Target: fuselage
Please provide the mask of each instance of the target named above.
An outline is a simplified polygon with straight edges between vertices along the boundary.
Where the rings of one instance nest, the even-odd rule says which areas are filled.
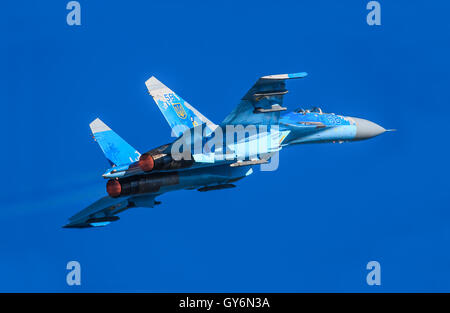
[[[280,128],[283,130],[289,130],[290,132],[288,136],[283,143],[286,145],[310,143],[345,142],[348,141],[354,141],[368,139],[376,136],[386,131],[384,128],[375,123],[364,119],[339,115],[332,113],[324,113],[318,108],[311,110],[306,110],[300,109],[283,115],[280,119]]]
[[[367,120],[328,113],[324,113],[318,108],[311,110],[304,110],[300,109],[280,116],[278,125],[274,126],[260,125],[244,125],[230,128],[226,125],[221,125],[209,134],[201,128],[196,136],[194,130],[177,139],[173,143],[156,148],[141,156],[139,161],[123,167],[114,167],[108,170],[103,176],[110,179],[107,189],[109,196],[120,196],[145,193],[158,194],[181,189],[197,189],[204,191],[218,189],[222,186],[228,186],[232,182],[250,175],[255,164],[261,163],[286,146],[310,143],[344,142],[367,139],[382,134],[386,130],[378,125]],[[187,155],[189,160],[182,159],[175,157],[177,141],[190,142],[183,148],[190,151]],[[225,139],[232,138],[231,142]]]

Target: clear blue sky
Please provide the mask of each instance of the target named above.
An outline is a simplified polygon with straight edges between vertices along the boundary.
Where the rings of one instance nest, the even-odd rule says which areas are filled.
[[[0,291],[93,291],[208,292],[385,291],[450,291],[450,242],[448,117],[450,113],[450,41],[449,4],[445,1],[381,1],[381,27],[369,27],[366,22],[366,1],[262,1],[254,2],[220,1],[82,1],[82,26],[69,28],[66,23],[66,1],[10,1],[2,5],[0,63],[2,124],[0,239]],[[238,188],[212,192],[182,191],[161,196],[162,205],[152,209],[137,208],[123,213],[120,221],[102,229],[61,229],[67,218],[105,194],[105,182],[101,175],[108,165],[90,134],[88,123],[98,116],[142,152],[169,141],[171,131],[146,90],[144,81],[154,74],[213,121],[220,122],[237,104],[242,96],[260,75],[308,71],[307,79],[289,82],[285,103],[288,108],[319,105],[326,111],[366,118],[399,132],[386,134],[369,141],[339,145],[306,145],[283,150],[277,172],[259,172],[238,183]],[[73,259],[82,263],[82,286],[66,286],[66,264]],[[366,285],[366,264],[373,259],[381,263],[382,285],[374,288]]]

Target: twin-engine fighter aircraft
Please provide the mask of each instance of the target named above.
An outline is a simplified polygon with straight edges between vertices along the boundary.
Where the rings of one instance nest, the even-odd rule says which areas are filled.
[[[66,228],[80,228],[104,226],[120,218],[116,215],[132,207],[153,207],[161,203],[154,198],[164,193],[182,189],[196,189],[201,192],[236,187],[233,183],[253,173],[253,167],[259,165],[270,170],[271,164],[283,147],[297,144],[342,142],[362,140],[374,137],[385,132],[384,128],[368,120],[322,112],[321,108],[300,109],[284,114],[283,97],[288,91],[285,87],[286,80],[305,78],[306,73],[288,74],[262,76],[244,96],[237,107],[218,125],[210,121],[187,102],[153,76],[147,80],[146,85],[149,92],[172,129],[172,135],[177,138],[172,143],[161,146],[142,154],[130,145],[99,119],[95,119],[90,125],[93,135],[109,162],[111,167],[102,175],[107,180],[106,189],[108,195],[100,199],[70,218]]]

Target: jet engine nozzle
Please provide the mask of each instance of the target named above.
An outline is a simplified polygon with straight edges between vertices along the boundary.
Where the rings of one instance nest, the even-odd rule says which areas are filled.
[[[120,196],[122,189],[122,187],[119,181],[115,179],[112,179],[108,181],[106,187],[108,195],[112,197],[116,197]]]
[[[138,163],[139,168],[145,172],[147,172],[153,170],[155,163],[153,158],[150,154],[146,153],[140,156]]]
[[[178,160],[173,159],[170,153],[162,153],[158,151],[151,150],[151,151],[145,153],[140,156],[138,163],[140,169],[145,172],[157,171],[162,170],[174,170],[183,168],[187,168],[193,165],[194,161],[192,156],[187,160],[182,159]]]
[[[121,196],[149,193],[154,193],[159,191],[161,187],[166,186],[175,185],[179,183],[179,176],[177,172],[170,172],[168,173],[156,173],[150,174],[143,176],[126,178],[118,180],[119,179],[112,179],[108,181],[106,186],[107,192],[109,196],[115,198]]]

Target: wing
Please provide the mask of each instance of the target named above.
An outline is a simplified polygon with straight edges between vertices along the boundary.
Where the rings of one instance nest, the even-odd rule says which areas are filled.
[[[282,107],[283,97],[288,91],[285,87],[285,81],[289,79],[294,79],[306,77],[308,73],[302,72],[303,73],[285,74],[264,76],[259,79],[245,95],[239,104],[225,119],[221,124],[228,125],[242,125],[255,124],[253,125],[264,124],[269,125],[278,123],[280,112],[287,109]]]
[[[132,207],[152,207],[160,202],[155,201],[155,195],[144,194],[144,195],[133,196],[114,198],[106,196],[98,200],[83,210],[71,217],[68,224],[63,227],[66,228],[82,228],[104,226],[108,225],[110,223],[119,219],[118,214]]]

